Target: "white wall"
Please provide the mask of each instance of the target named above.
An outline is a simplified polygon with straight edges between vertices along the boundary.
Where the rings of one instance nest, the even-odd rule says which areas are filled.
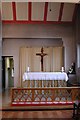
[[[75,48],[75,42],[73,29],[72,25],[70,25],[66,24],[68,25],[63,24],[65,25],[60,24],[58,25],[54,24],[56,25],[49,24],[45,25],[47,24],[36,25],[38,24],[31,24],[33,25],[27,24],[28,25],[24,24],[23,25],[17,24],[19,25],[13,24],[4,24],[3,27],[3,32],[2,30],[3,36],[3,55],[5,55],[10,56],[10,55],[14,57],[14,72],[15,70],[14,77],[15,77],[14,80],[14,85],[17,86],[19,81],[19,49],[20,47],[25,45],[28,46],[53,46],[57,44],[51,39],[52,40],[48,39],[47,40],[39,39],[32,39],[34,38],[62,38],[63,43],[65,50],[65,69],[68,70],[71,65],[72,62],[75,61],[75,55],[76,57]],[[30,37],[31,39],[29,39]]]

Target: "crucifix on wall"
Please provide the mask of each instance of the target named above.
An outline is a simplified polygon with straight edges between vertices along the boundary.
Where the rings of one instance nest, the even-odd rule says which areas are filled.
[[[41,57],[41,71],[43,71],[43,57],[47,55],[47,54],[42,51],[44,51],[42,46],[41,51],[41,53],[37,53],[35,54]]]

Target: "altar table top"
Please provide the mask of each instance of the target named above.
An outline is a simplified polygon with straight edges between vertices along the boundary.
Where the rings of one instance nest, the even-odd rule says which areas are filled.
[[[23,81],[28,80],[63,80],[67,81],[68,79],[68,77],[66,73],[64,72],[25,72],[23,75]]]

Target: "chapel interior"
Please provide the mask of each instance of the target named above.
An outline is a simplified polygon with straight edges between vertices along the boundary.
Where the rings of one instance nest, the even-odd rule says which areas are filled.
[[[79,1],[74,2],[70,1],[70,2],[65,1],[59,2],[27,2],[19,1],[21,2],[11,1],[9,2],[6,0],[0,3],[0,118],[4,119],[5,118],[11,118],[9,119],[17,118],[26,119],[31,118],[31,119],[35,118],[39,119],[43,118],[48,119],[55,119],[53,120],[62,119],[71,120],[75,119],[78,120],[80,117],[80,106],[80,5]],[[76,98],[79,103],[75,105]],[[76,111],[74,108],[76,106]],[[75,116],[75,111],[77,112]]]

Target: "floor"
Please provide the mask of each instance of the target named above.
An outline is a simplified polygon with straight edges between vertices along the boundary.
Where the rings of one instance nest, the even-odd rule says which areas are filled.
[[[73,112],[67,111],[26,111],[28,112],[24,111],[26,112],[20,111],[13,112],[15,111],[11,112],[5,112],[7,111],[3,112],[2,113],[2,117],[5,118],[16,118],[14,119],[19,118],[47,118],[45,119],[49,118],[60,119],[61,118],[63,120],[63,119],[67,120],[71,119],[72,120],[72,114],[71,113]]]
[[[72,117],[73,111],[71,110],[54,110],[50,109],[54,107],[50,106],[46,107],[47,106],[42,107],[38,106],[36,107],[32,106],[34,107],[30,106],[26,107],[27,106],[21,107],[12,107],[10,103],[11,103],[11,90],[7,90],[3,92],[2,93],[2,104],[0,104],[0,117],[5,118],[6,118],[5,120],[8,118],[8,120],[10,119],[12,120],[14,117],[14,120],[16,120],[16,118],[23,119],[23,118],[26,119],[30,119],[31,117],[31,120],[34,118],[37,119],[42,119],[40,120],[44,119],[57,120],[57,119],[60,120],[65,120],[63,119],[68,120],[73,120]],[[1,105],[3,110],[2,112],[1,110]],[[0,101],[1,99],[1,94],[0,96]],[[57,106],[58,108],[60,107],[58,106]],[[44,109],[45,107],[45,111]]]

